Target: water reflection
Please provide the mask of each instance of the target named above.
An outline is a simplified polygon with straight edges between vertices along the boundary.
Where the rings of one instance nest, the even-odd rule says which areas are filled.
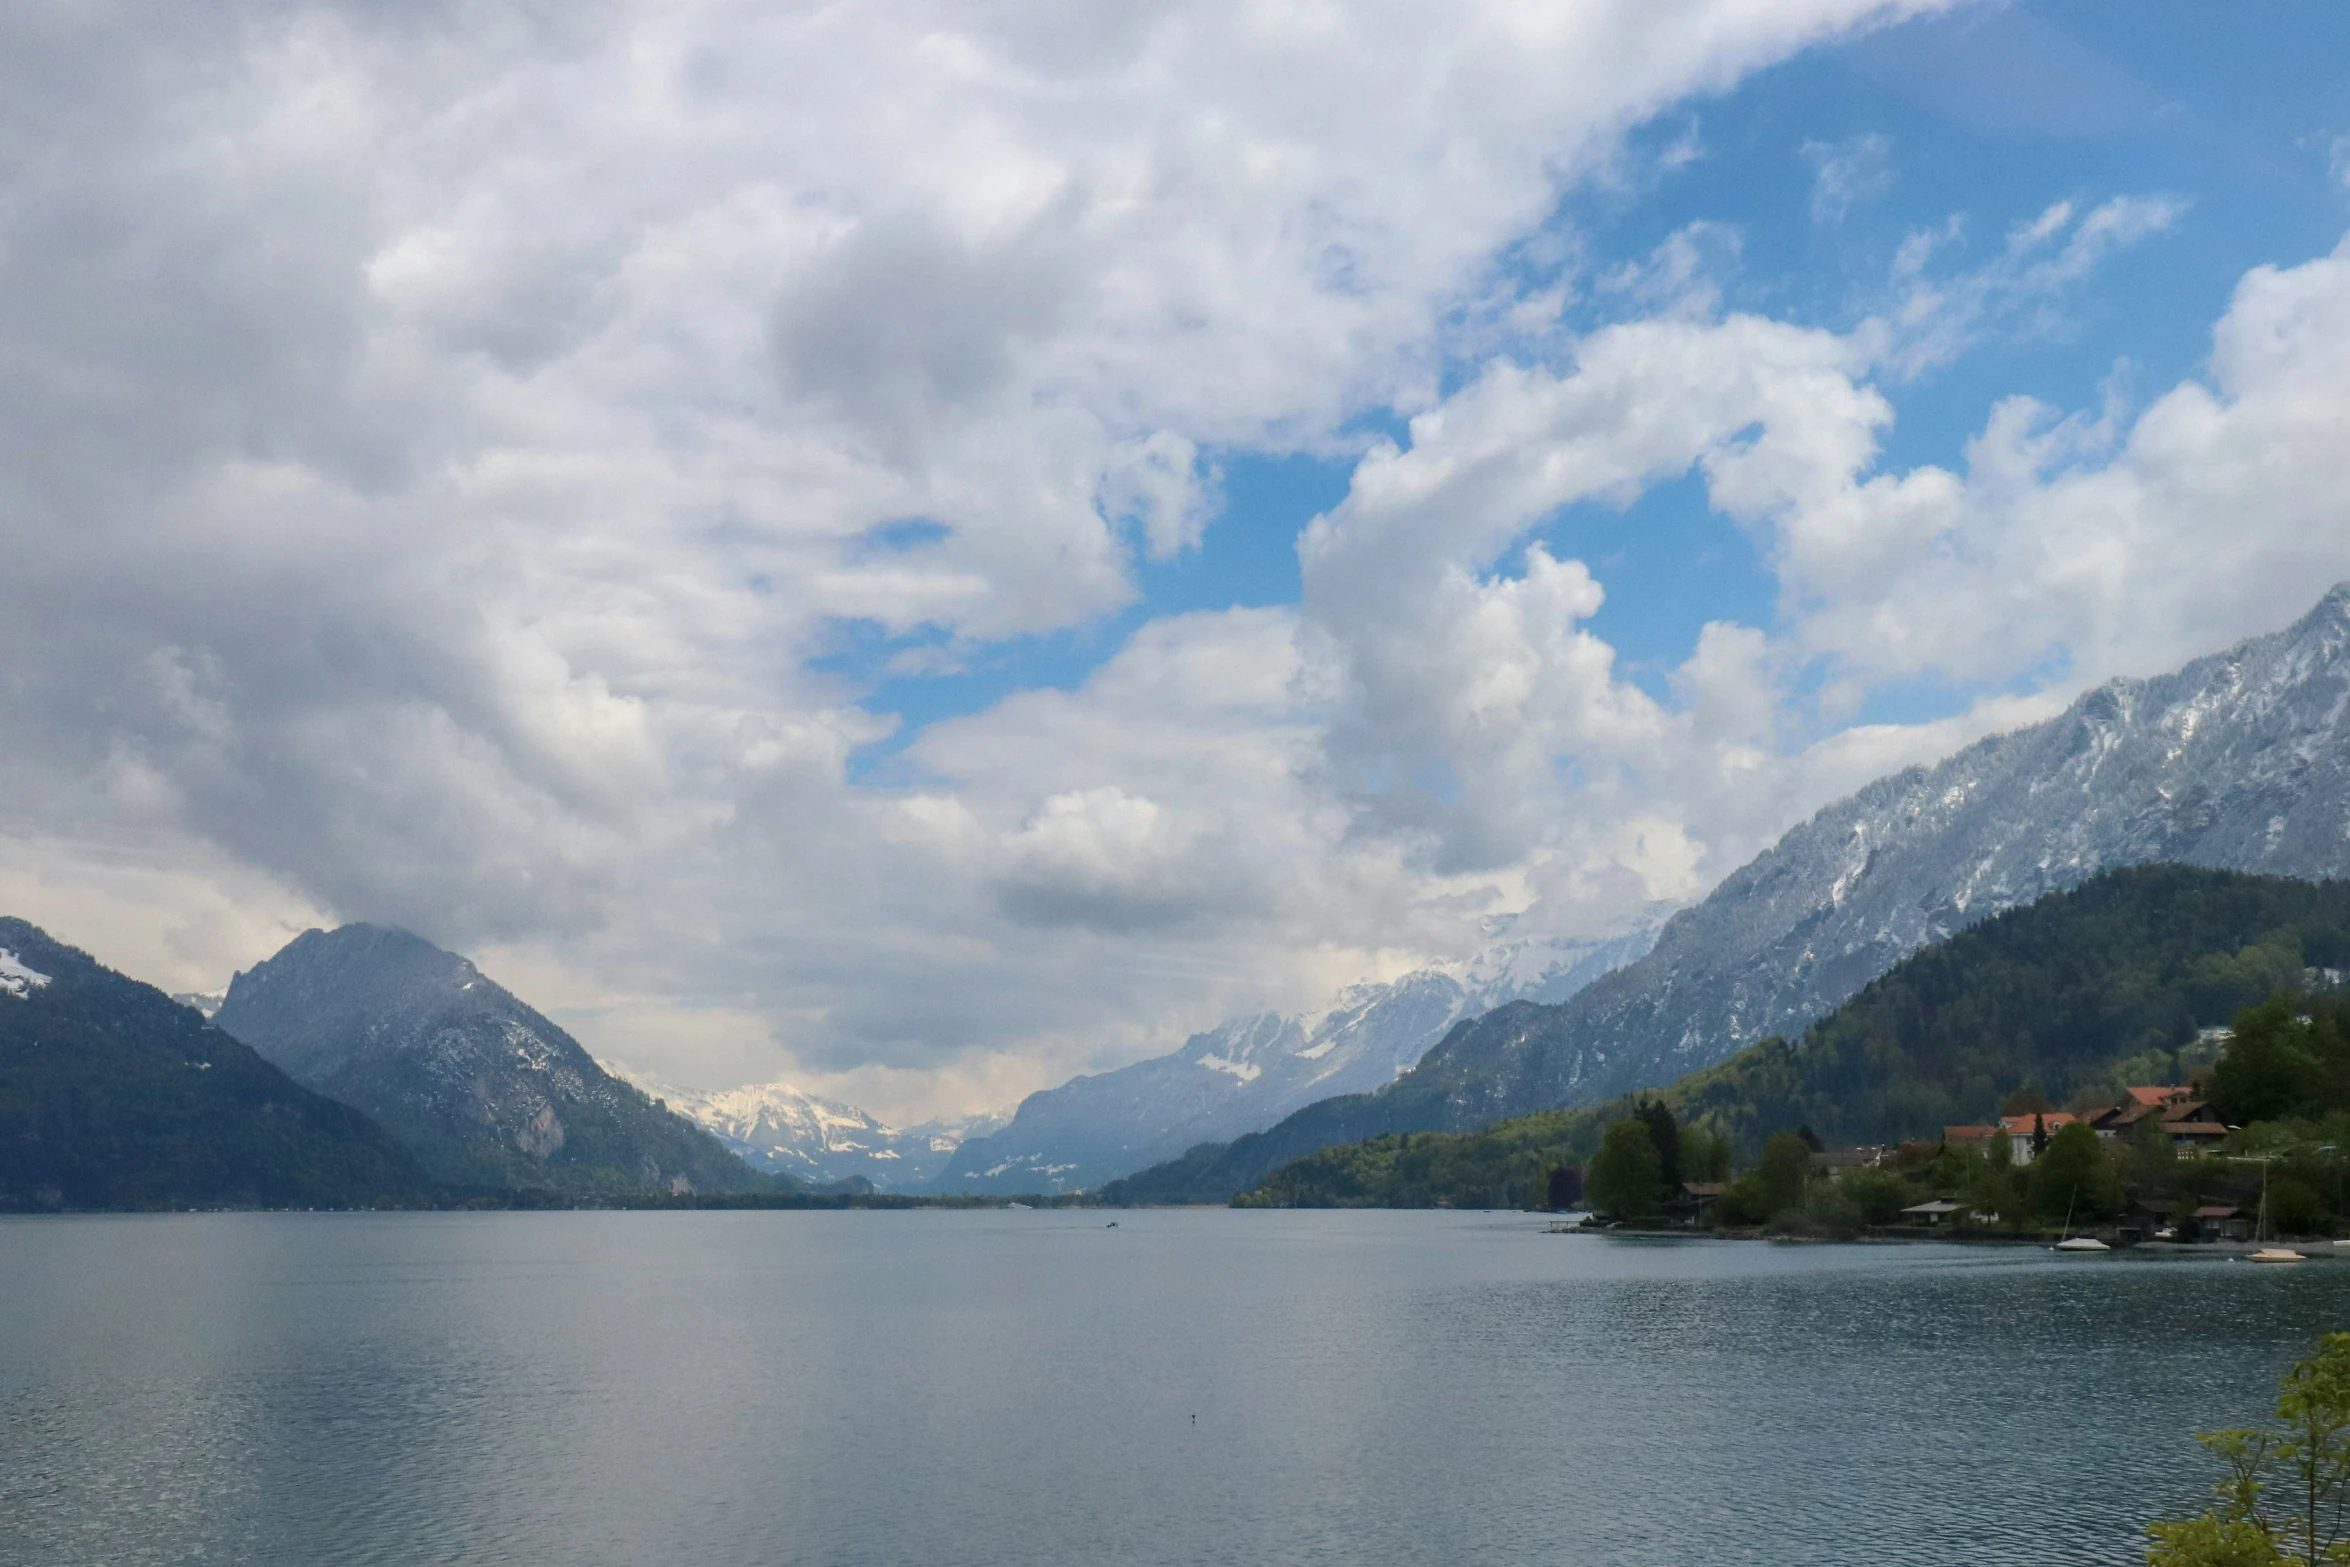
[[[1510,1215],[1177,1213],[1124,1216],[1118,1231],[1074,1214],[241,1216],[0,1221],[0,1559],[12,1562],[757,1562],[761,1563],[2102,1562],[2130,1560],[2148,1514],[2194,1501],[2208,1479],[2187,1433],[2260,1413],[2277,1370],[2321,1331],[2350,1321],[2350,1262],[2295,1269],[2059,1259],[2006,1250],[1643,1245],[1551,1236]]]

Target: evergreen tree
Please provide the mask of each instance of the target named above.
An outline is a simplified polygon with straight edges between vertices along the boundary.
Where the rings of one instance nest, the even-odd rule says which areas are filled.
[[[1635,1109],[1635,1115],[1646,1127],[1659,1158],[1663,1185],[1668,1196],[1677,1195],[1685,1179],[1682,1135],[1670,1108],[1659,1099],[1642,1101]]]
[[[1586,1176],[1586,1192],[1594,1211],[1609,1218],[1634,1218],[1650,1216],[1660,1211],[1664,1197],[1663,1164],[1646,1122],[1638,1119],[1619,1121],[1608,1129],[1597,1152],[1593,1155]]]
[[[1781,1133],[1771,1138],[1766,1144],[1756,1173],[1768,1211],[1774,1213],[1801,1206],[1805,1195],[1814,1149],[1800,1134]]]

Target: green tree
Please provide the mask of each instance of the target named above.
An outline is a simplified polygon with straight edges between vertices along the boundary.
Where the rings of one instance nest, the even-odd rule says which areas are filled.
[[[2350,1417],[2350,1333],[2325,1334],[2315,1352],[2291,1368],[2282,1380],[2274,1424],[2264,1429],[2236,1429],[2202,1433],[2198,1439],[2221,1458],[2228,1472],[2215,1490],[2215,1505],[2197,1518],[2153,1523],[2146,1558],[2152,1567],[2259,1567],[2263,1564],[2350,1562]]]
[[[2303,1181],[2289,1175],[2276,1177],[2271,1183],[2267,1196],[2268,1217],[2273,1233],[2288,1235],[2309,1235],[2319,1230],[2324,1220],[2323,1203],[2316,1191]]]
[[[2212,1098],[2232,1117],[2244,1123],[2321,1113],[2329,1074],[2317,1052],[2311,1026],[2300,1021],[2292,1003],[2281,995],[2236,1014],[2231,1040],[2211,1073]]]
[[[1668,1197],[1677,1195],[1687,1176],[1684,1170],[1682,1135],[1671,1109],[1661,1100],[1648,1099],[1635,1106],[1634,1114],[1646,1127],[1659,1159],[1663,1187]]]
[[[1815,1182],[1801,1210],[1805,1221],[1813,1229],[1838,1238],[1848,1238],[1857,1233],[1864,1223],[1864,1212],[1850,1194],[1843,1189],[1845,1183],[1836,1181]]]
[[[1663,1164],[1647,1125],[1639,1119],[1620,1121],[1609,1127],[1585,1174],[1586,1195],[1596,1213],[1616,1219],[1650,1216],[1660,1211],[1664,1197]]]
[[[1896,1223],[1902,1210],[1914,1200],[1907,1185],[1897,1176],[1886,1170],[1863,1169],[1852,1172],[1838,1183],[1857,1208],[1863,1221],[1871,1226]]]
[[[1694,1182],[1726,1182],[1730,1175],[1732,1148],[1727,1138],[1711,1134],[1700,1126],[1685,1126],[1680,1129],[1683,1179]]]
[[[1809,1177],[1813,1148],[1799,1133],[1781,1133],[1768,1139],[1756,1172],[1764,1201],[1770,1213],[1802,1205]]]
[[[2076,1121],[2061,1128],[2049,1139],[2045,1150],[2030,1165],[2027,1178],[2034,1207],[2044,1216],[2055,1217],[2070,1213],[2077,1217],[2093,1217],[2111,1213],[2119,1198],[2119,1182],[2105,1162],[2103,1142],[2086,1123]]]

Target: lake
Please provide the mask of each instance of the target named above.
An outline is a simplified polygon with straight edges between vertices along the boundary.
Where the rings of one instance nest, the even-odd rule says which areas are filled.
[[[2133,1562],[2147,1517],[2196,1503],[2212,1476],[2190,1432],[2264,1414],[2277,1373],[2325,1330],[2350,1325],[2350,1260],[2277,1270],[2213,1261],[2070,1260],[2026,1249],[1636,1241],[1549,1234],[1536,1216],[1428,1213],[925,1212],[171,1216],[0,1220],[0,1561],[17,1562],[924,1564],[1294,1563],[1867,1564]]]

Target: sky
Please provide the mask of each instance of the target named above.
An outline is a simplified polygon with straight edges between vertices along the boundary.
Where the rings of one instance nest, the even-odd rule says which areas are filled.
[[[166,989],[215,989],[310,925],[390,922],[467,953],[602,1054],[692,1086],[784,1079],[902,1120],[965,1113],[1173,1047],[1194,1029],[1472,952],[1495,932],[1599,936],[1703,893],[1795,822],[1866,781],[2292,620],[2350,568],[2350,10],[2315,3],[2236,8],[1858,0],[1249,3],[232,0],[202,9],[25,0],[0,29],[0,906]]]

